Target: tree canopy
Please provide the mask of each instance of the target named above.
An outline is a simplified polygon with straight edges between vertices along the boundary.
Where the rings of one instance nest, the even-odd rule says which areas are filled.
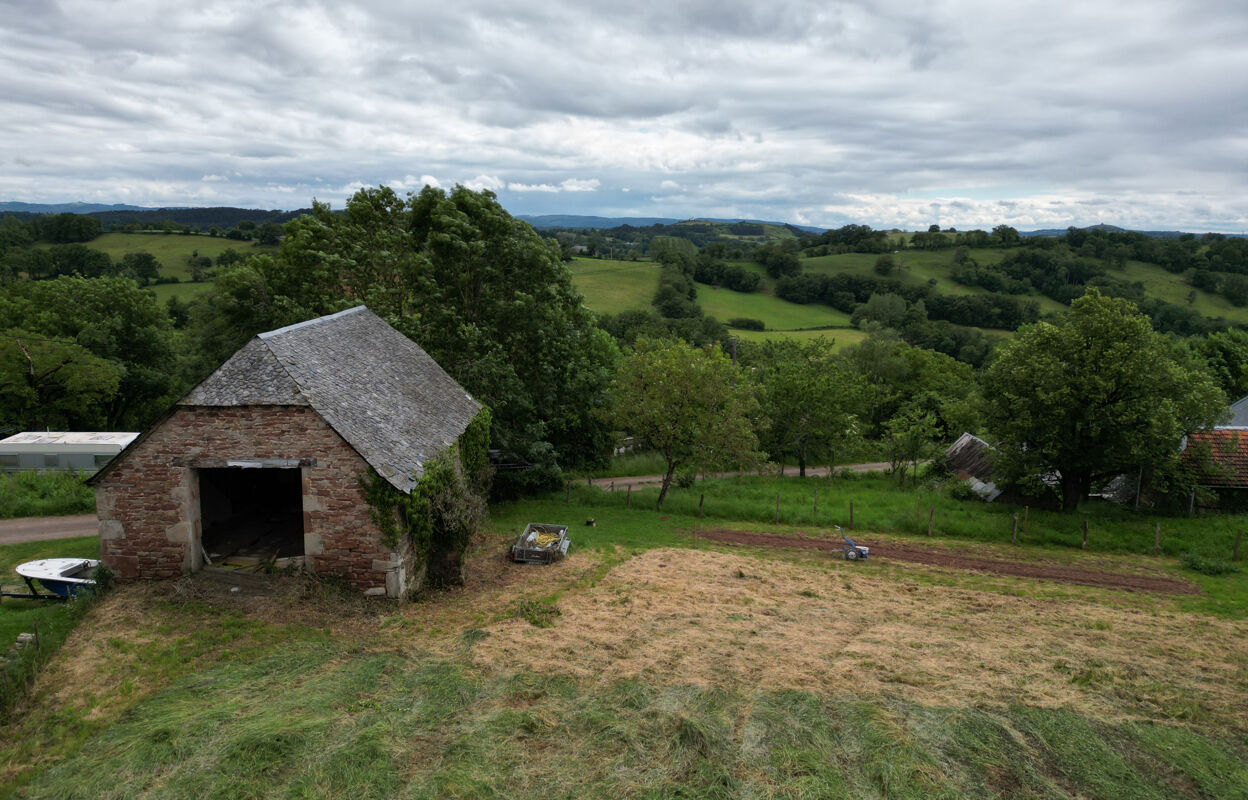
[[[1151,465],[1164,465],[1177,459],[1179,440],[1187,431],[1213,424],[1225,410],[1226,398],[1203,366],[1183,357],[1181,351],[1150,327],[1149,319],[1126,300],[1106,297],[1093,290],[1072,303],[1070,314],[1056,325],[1044,322],[1022,328],[1015,339],[1004,345],[983,378],[984,412],[1006,475],[1017,479],[1049,473],[1059,475],[1063,510],[1073,511],[1098,480]]]
[[[752,421],[758,417],[758,404],[753,387],[717,345],[702,350],[679,341],[653,341],[641,338],[622,361],[611,390],[613,402],[609,416],[619,427],[662,455],[667,466],[657,503],[662,505],[677,467],[710,468],[749,463],[757,458],[758,443]]]
[[[259,256],[221,271],[193,326],[214,360],[219,362],[256,332],[364,304],[418,343],[470,392],[493,410],[493,444],[541,468],[527,475],[554,480],[558,466],[591,462],[610,452],[610,432],[598,415],[617,353],[612,337],[595,327],[555,246],[538,236],[528,224],[511,217],[488,191],[425,189],[404,199],[385,186],[361,190],[349,200],[344,213],[334,214],[326,204],[315,203],[311,213],[290,222],[276,257]]]
[[[762,348],[755,380],[760,384],[764,412],[770,423],[766,431],[765,445],[772,457],[787,456],[797,459],[800,475],[804,477],[807,464],[817,458],[830,466],[858,434],[857,411],[865,388],[861,378],[834,354],[832,342],[823,338],[804,343],[785,340],[768,343]]]

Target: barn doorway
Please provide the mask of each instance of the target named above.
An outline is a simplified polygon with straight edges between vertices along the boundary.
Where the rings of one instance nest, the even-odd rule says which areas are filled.
[[[276,468],[203,468],[198,470],[203,551],[210,563],[217,566],[247,567],[284,566],[301,563],[304,555],[301,470]]]

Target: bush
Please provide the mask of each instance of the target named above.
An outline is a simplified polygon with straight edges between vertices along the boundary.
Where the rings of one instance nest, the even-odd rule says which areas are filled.
[[[1180,560],[1183,566],[1206,575],[1217,576],[1240,572],[1240,566],[1225,560],[1206,558],[1190,552],[1185,552],[1180,555]]]
[[[94,490],[82,483],[87,474],[80,472],[52,471],[30,471],[0,474],[0,519],[36,516],[54,516],[89,513],[95,510]]]
[[[731,318],[727,323],[730,328],[745,330],[761,331],[765,330],[765,323],[761,320],[750,318]]]

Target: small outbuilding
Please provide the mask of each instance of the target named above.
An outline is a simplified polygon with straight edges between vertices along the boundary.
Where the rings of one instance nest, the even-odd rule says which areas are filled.
[[[340,575],[368,594],[402,596],[418,569],[407,541],[388,546],[363,497],[362,484],[372,469],[401,492],[410,493],[423,473],[424,464],[453,445],[482,408],[426,352],[366,308],[359,307],[258,335],[196,387],[90,480],[96,491],[102,560],[121,580],[173,578],[241,551],[302,564],[309,572]]]

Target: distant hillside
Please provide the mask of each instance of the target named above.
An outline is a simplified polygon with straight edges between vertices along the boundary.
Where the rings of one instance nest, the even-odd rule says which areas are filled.
[[[88,215],[99,219],[106,230],[136,223],[140,226],[168,221],[205,231],[214,226],[224,229],[235,228],[240,221],[249,220],[258,224],[276,223],[280,224],[310,212],[310,208],[292,211],[249,209],[230,207],[207,207],[203,208],[171,208],[93,212]]]
[[[742,222],[780,227],[789,227],[813,233],[821,233],[824,229],[810,226],[791,225],[786,223],[753,219],[733,218],[728,219],[699,217],[685,220],[670,218],[629,217],[613,218],[594,216],[572,215],[516,215],[539,229],[561,228],[584,229],[611,229],[626,226],[635,227],[650,227],[656,225],[670,225],[707,222],[733,224]]]
[[[1127,229],[1112,225],[1104,224],[1099,224],[1076,229],[1088,231],[1102,231],[1112,233],[1139,233],[1153,238],[1176,239],[1188,232],[1174,230],[1170,231],[1143,231]],[[1054,228],[1029,231],[1019,231],[1020,235],[1024,237],[1058,237],[1066,235],[1069,228]],[[1245,234],[1222,234],[1229,237],[1241,238]]]
[[[150,210],[139,206],[120,204],[100,204],[79,202],[56,204],[42,204],[11,201],[0,203],[0,213],[11,212],[21,212],[39,214],[51,214],[66,213],[87,214],[95,212],[124,211],[141,211]]]
[[[515,215],[538,229],[561,228],[581,228],[606,229],[629,225],[635,227],[646,227],[657,224],[674,224],[681,220],[670,218],[630,217],[618,218],[611,218],[596,216],[572,215],[522,215]]]

